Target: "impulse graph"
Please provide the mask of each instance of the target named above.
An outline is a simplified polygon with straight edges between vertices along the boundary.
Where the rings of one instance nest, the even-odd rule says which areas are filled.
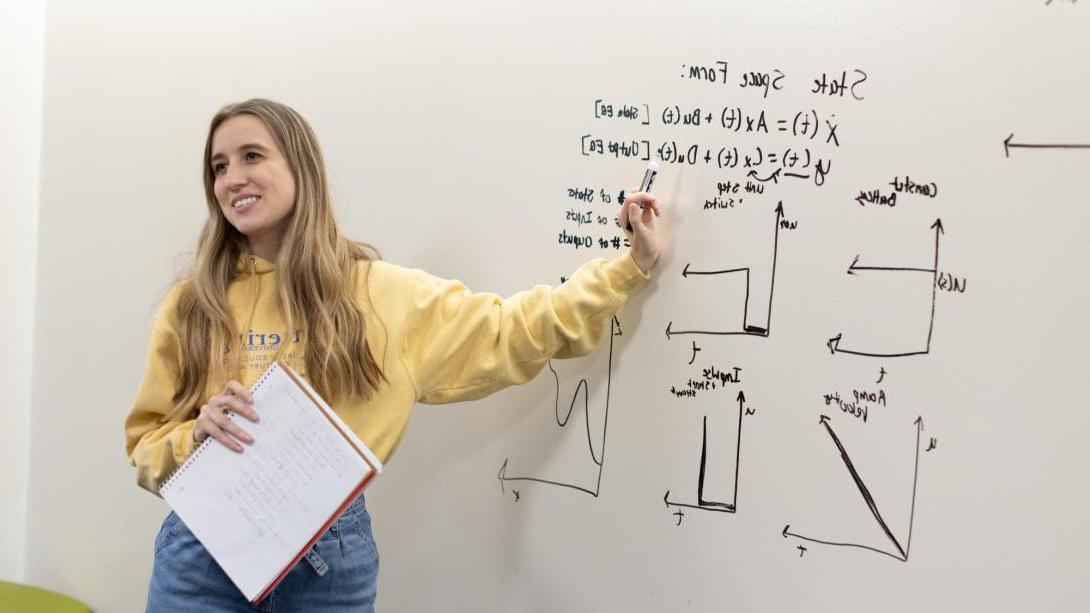
[[[663,500],[668,509],[672,507],[689,508],[715,512],[736,513],[737,507],[742,435],[743,415],[753,415],[753,410],[745,408],[745,398],[744,393],[740,391],[736,399],[738,403],[738,422],[735,446],[736,450],[731,502],[707,500],[704,496],[705,479],[708,449],[707,416],[703,417],[702,443],[701,454],[697,480],[697,492],[696,503],[682,503],[670,500],[670,490],[666,491]]]

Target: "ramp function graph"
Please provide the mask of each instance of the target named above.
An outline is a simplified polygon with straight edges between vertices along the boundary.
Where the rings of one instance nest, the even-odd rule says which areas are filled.
[[[561,417],[561,389],[559,377],[550,360],[548,367],[556,383],[555,412],[557,427],[566,428],[578,401],[581,396],[589,458],[596,468],[596,475],[593,488],[571,482],[551,480],[533,476],[508,476],[507,469],[510,458],[506,458],[501,466],[497,476],[501,486],[501,493],[506,494],[506,485],[519,482],[531,482],[575,490],[595,497],[599,496],[604,463],[606,435],[608,423],[614,342],[614,338],[621,335],[619,322],[615,316],[611,323],[606,382],[606,397],[604,405],[603,425],[598,455],[596,454],[590,421],[588,383],[586,378],[582,378],[577,385],[565,414]]]
[[[855,466],[843,444],[831,426],[829,417],[822,415],[819,421],[835,444],[842,460],[869,510],[883,532],[895,549],[895,553],[878,547],[855,543],[829,541],[802,535],[790,531],[790,524],[786,525],[781,533],[784,538],[793,537],[804,541],[832,546],[858,548],[884,555],[903,562],[907,562],[911,551],[912,535],[918,480],[921,435],[923,428],[922,418],[918,417],[914,423],[916,430],[916,442],[911,503],[907,538],[902,543],[893,532],[879,510],[877,503]]]
[[[705,498],[704,493],[708,448],[707,415],[703,418],[702,441],[701,455],[697,478],[697,495],[695,503],[681,503],[670,500],[670,490],[666,491],[663,499],[667,508],[687,508],[718,512],[737,513],[738,486],[739,482],[743,415],[752,413],[752,409],[746,410],[744,393],[740,391],[736,399],[738,403],[738,421],[737,434],[735,442],[735,461],[731,501],[713,501]]]
[[[691,270],[688,262],[681,273],[684,278],[693,276],[744,274],[746,290],[742,321],[740,325],[715,329],[690,329],[674,330],[672,320],[667,324],[666,333],[668,339],[678,335],[709,335],[716,336],[739,335],[766,337],[770,335],[772,302],[775,290],[775,275],[778,250],[778,238],[784,215],[783,202],[779,202],[775,210],[776,214],[773,239],[773,251],[771,277],[767,311],[755,322],[751,323],[749,309],[751,288],[750,267],[733,268],[721,270]]]
[[[940,237],[945,233],[941,219],[936,219],[931,228],[935,231],[933,264],[930,268],[916,267],[900,267],[866,266],[857,265],[859,256],[854,259],[846,273],[850,275],[856,275],[858,271],[876,271],[898,273],[925,273],[932,276],[932,293],[929,322],[926,336],[926,340],[921,348],[898,351],[885,351],[853,349],[842,347],[843,334],[839,333],[828,340],[826,344],[832,354],[846,354],[863,356],[892,358],[925,355],[930,353],[934,324],[937,293],[940,284],[939,277],[939,247]]]

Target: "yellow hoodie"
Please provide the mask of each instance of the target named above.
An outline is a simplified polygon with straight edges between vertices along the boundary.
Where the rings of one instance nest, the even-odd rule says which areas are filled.
[[[551,357],[565,358],[587,354],[609,328],[610,319],[630,293],[648,278],[627,254],[612,261],[597,259],[585,264],[559,287],[538,286],[505,299],[490,293],[471,293],[461,283],[383,262],[360,262],[357,303],[364,313],[368,345],[386,378],[369,401],[350,399],[333,409],[385,463],[402,439],[412,407],[417,401],[432,404],[476,399],[513,384],[529,381]],[[170,410],[180,370],[180,346],[173,322],[179,286],[174,287],[159,306],[154,322],[143,378],[124,424],[128,461],[136,467],[138,485],[158,495],[159,486],[196,446],[191,437],[196,420],[158,422]],[[281,343],[287,343],[279,358],[305,377],[303,351],[305,339],[302,331],[287,331],[278,309],[278,273],[273,263],[254,257],[252,266],[239,267],[239,274],[227,289],[227,298],[238,329],[242,332],[241,383],[249,387],[269,365]],[[220,393],[226,381],[210,382],[204,398]]]

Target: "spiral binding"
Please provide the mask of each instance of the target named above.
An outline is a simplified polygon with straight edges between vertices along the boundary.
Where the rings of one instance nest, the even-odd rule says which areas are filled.
[[[160,494],[165,493],[171,488],[174,483],[188,468],[193,463],[197,460],[206,448],[215,440],[208,436],[190,455],[188,459],[171,473],[159,488]],[[280,369],[279,362],[274,362],[250,388],[251,394],[255,393],[275,371]],[[228,418],[233,420],[235,413],[228,411],[224,411]]]

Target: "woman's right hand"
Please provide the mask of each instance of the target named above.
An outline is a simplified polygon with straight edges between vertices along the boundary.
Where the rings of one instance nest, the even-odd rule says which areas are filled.
[[[212,397],[200,409],[193,432],[193,440],[199,444],[210,436],[234,451],[240,452],[244,449],[236,439],[252,445],[253,438],[225,415],[226,410],[243,416],[256,423],[259,418],[253,406],[253,399],[248,389],[236,380],[230,380],[220,394]]]
[[[649,193],[633,190],[627,194],[622,205],[622,211],[618,218],[618,225],[625,230],[630,240],[630,252],[632,259],[644,274],[648,274],[657,261],[659,254],[659,248],[657,236],[655,218],[661,215],[662,207],[658,200]]]

